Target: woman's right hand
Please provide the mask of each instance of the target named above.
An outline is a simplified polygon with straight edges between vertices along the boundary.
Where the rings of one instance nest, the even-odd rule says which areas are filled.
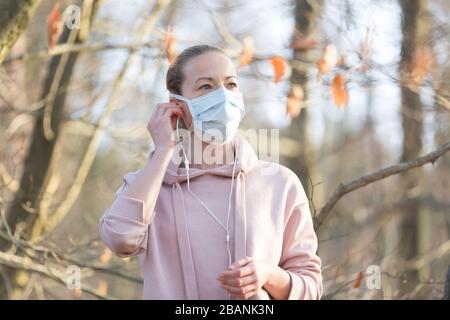
[[[173,150],[176,142],[174,133],[177,116],[184,118],[184,113],[183,108],[174,103],[158,103],[155,108],[153,112],[147,125],[147,129],[151,136],[154,142],[155,147],[155,151],[160,149],[164,149]]]

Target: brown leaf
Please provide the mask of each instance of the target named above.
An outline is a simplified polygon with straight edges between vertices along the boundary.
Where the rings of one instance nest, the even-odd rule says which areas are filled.
[[[275,56],[271,58],[271,62],[274,72],[274,77],[273,81],[276,83],[280,81],[280,80],[284,75],[286,71],[286,65],[287,63],[284,57],[280,56]]]
[[[297,84],[293,84],[291,88],[287,99],[287,106],[286,111],[292,120],[293,119],[299,116],[302,106],[304,98],[304,92],[303,87]]]
[[[356,279],[355,280],[353,287],[356,288],[360,288],[361,286],[362,281],[364,277],[364,273],[363,272],[359,272]]]
[[[254,47],[253,42],[253,38],[252,38],[248,36],[243,39],[243,48],[239,58],[239,67],[242,67],[247,65],[251,63],[253,58]]]
[[[347,104],[348,100],[348,93],[346,83],[346,81],[342,75],[338,74],[334,77],[334,78],[332,82],[331,89],[333,98],[335,103],[338,108],[344,107]]]
[[[339,60],[338,52],[337,51],[336,47],[332,44],[327,44],[324,49],[323,52],[322,57],[318,60],[316,64],[319,72],[319,77],[323,74],[325,74],[329,72],[338,64]]]
[[[165,54],[170,64],[173,62],[176,56],[175,47],[176,39],[173,33],[172,26],[168,26],[167,30],[166,31],[166,35],[164,49]]]
[[[60,5],[57,1],[53,6],[52,10],[48,18],[48,43],[50,48],[53,48],[56,44],[59,37],[62,31],[61,15],[60,10]]]
[[[418,85],[421,85],[425,77],[431,69],[433,58],[431,51],[428,47],[422,47],[417,49],[413,57],[411,68],[411,78],[414,83]]]

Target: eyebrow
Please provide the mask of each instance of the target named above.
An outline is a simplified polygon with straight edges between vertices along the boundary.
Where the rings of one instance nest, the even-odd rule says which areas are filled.
[[[209,81],[213,82],[214,78],[210,77],[202,77],[198,78],[195,82],[196,83],[201,80],[211,80]],[[237,78],[237,76],[231,75],[232,76],[228,76],[224,79],[227,80],[231,78]]]

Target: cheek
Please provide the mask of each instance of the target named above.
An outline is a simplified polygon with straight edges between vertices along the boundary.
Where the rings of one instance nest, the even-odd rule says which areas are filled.
[[[192,99],[194,94],[195,94],[195,89],[191,83],[190,82],[190,81],[185,80],[181,86],[180,88],[181,90],[181,95],[187,98],[188,99]]]

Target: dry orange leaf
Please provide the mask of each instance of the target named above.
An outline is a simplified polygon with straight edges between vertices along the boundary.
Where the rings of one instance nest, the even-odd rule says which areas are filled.
[[[239,58],[239,66],[242,67],[247,65],[251,63],[252,62],[254,49],[253,42],[253,38],[252,38],[248,36],[243,39],[243,48]]]
[[[56,44],[59,37],[62,31],[61,15],[60,10],[60,5],[57,1],[53,6],[52,10],[48,18],[48,43],[50,48],[53,48]]]
[[[338,64],[339,60],[339,59],[336,47],[332,44],[327,44],[324,49],[323,52],[322,57],[318,60],[316,64],[319,72],[319,78],[321,74],[325,74],[329,72]]]
[[[293,84],[291,88],[287,99],[287,107],[286,111],[288,115],[289,115],[291,119],[298,117],[301,111],[302,105],[304,98],[304,92],[303,87],[297,84]]]
[[[331,89],[333,98],[335,103],[338,108],[344,107],[347,104],[348,100],[348,93],[347,89],[346,82],[343,76],[339,74],[337,74],[334,78],[332,82]]]
[[[359,272],[356,279],[355,280],[353,287],[356,288],[360,288],[361,286],[362,281],[364,277],[364,273],[363,272]]]
[[[165,43],[164,47],[164,51],[169,63],[172,63],[176,56],[175,47],[176,38],[175,37],[171,26],[168,26],[166,33]]]
[[[271,62],[274,72],[274,82],[276,83],[280,81],[280,80],[284,75],[286,71],[286,65],[287,63],[284,57],[280,56],[275,56],[271,58]]]
[[[425,77],[431,68],[433,59],[432,54],[430,49],[426,47],[422,47],[415,51],[413,58],[411,68],[411,78],[416,85],[421,85]]]

